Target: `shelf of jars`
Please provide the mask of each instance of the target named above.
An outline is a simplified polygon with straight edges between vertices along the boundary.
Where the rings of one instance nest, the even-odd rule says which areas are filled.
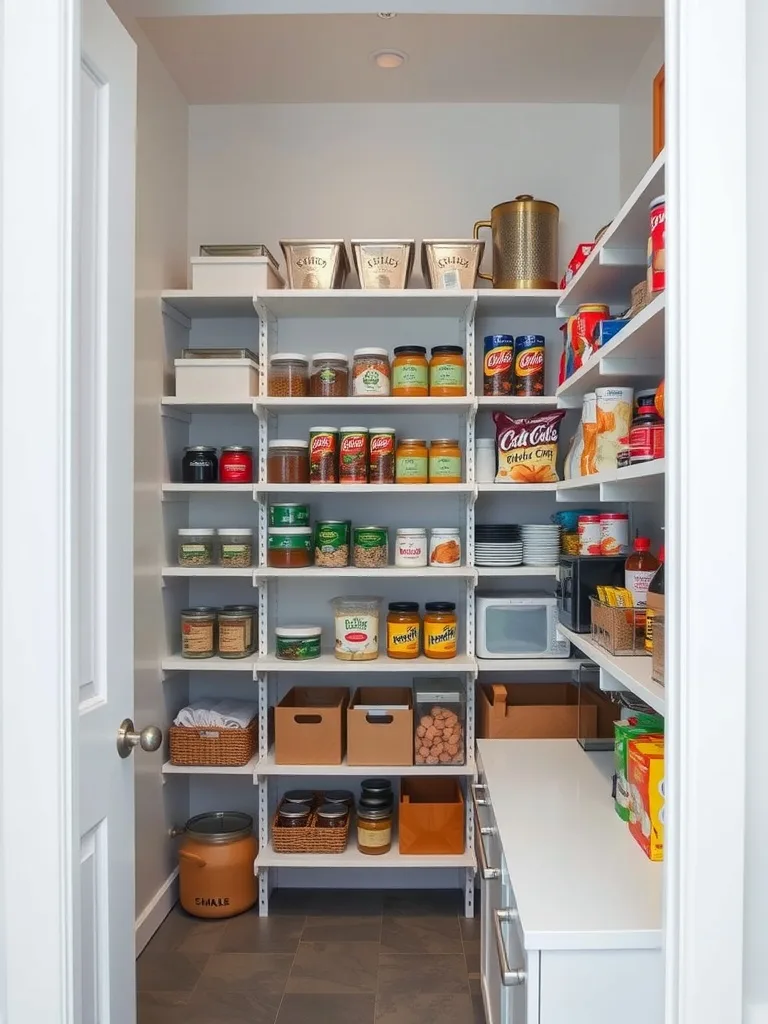
[[[458,765],[425,765],[421,764],[373,766],[349,765],[345,757],[342,763],[329,765],[277,764],[274,758],[274,751],[270,750],[267,756],[259,761],[254,767],[253,773],[256,781],[259,776],[277,776],[292,777],[319,776],[326,777],[344,776],[352,778],[377,777],[444,776],[474,777],[476,770],[474,757],[469,758],[466,764]]]

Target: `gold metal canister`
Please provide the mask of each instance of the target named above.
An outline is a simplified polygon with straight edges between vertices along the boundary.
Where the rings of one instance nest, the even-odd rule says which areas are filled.
[[[479,273],[480,278],[492,281],[494,288],[517,289],[557,288],[559,215],[559,208],[553,203],[535,199],[529,195],[519,195],[513,200],[493,206],[490,220],[475,222],[473,236],[478,239],[481,228],[490,228],[492,237],[492,275]]]

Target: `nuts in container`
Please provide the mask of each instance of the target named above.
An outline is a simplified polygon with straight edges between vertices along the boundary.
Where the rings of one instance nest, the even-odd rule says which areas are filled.
[[[309,240],[279,240],[284,254],[289,287],[296,289],[336,289],[343,288],[349,271],[349,263],[344,240]]]
[[[351,243],[355,265],[360,279],[361,289],[406,289],[408,285],[413,265],[415,246],[414,240],[369,240],[353,239]]]
[[[317,521],[315,525],[315,564],[320,567],[333,568],[345,567],[349,565],[349,546],[351,525],[349,521]]]
[[[386,527],[378,526],[367,526],[353,528],[353,566],[360,568],[382,568],[388,566],[388,532]]]
[[[430,765],[465,764],[465,700],[461,682],[455,677],[425,679],[419,683],[414,695],[414,763]]]

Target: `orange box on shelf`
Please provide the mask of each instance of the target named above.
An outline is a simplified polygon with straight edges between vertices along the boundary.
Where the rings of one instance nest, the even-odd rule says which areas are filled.
[[[577,687],[569,683],[542,683],[528,684],[492,684],[479,686],[477,690],[478,710],[477,730],[478,738],[498,739],[563,738],[576,738],[591,739],[598,735],[598,704],[590,700],[590,705],[579,708]]]
[[[274,718],[275,741],[274,745],[275,763],[283,765],[300,764],[342,764],[345,751],[346,729],[346,709],[349,698],[348,689],[338,687],[293,687],[276,707]]]
[[[465,811],[463,794],[458,780],[454,778],[432,778],[411,777],[402,779],[399,812],[399,850],[400,854],[423,855],[446,855],[463,853],[465,849]]]
[[[413,764],[413,725],[412,690],[407,687],[363,687],[356,690],[347,711],[347,764],[355,766],[405,766]]]

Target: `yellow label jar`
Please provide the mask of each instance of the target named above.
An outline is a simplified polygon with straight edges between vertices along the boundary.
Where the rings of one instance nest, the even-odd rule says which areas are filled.
[[[398,397],[426,397],[429,392],[429,380],[428,363],[426,357],[426,348],[419,346],[399,346],[394,349],[394,358],[392,364],[392,395]]]
[[[397,484],[426,484],[428,480],[428,452],[426,440],[407,438],[399,442],[396,452],[396,469],[395,478]]]
[[[389,613],[387,619],[387,654],[389,658],[405,660],[417,658],[421,652],[421,620],[419,614],[419,605],[415,602],[394,602],[389,604]]]
[[[425,605],[424,626],[424,653],[426,657],[437,659],[451,659],[457,656],[457,619],[454,602],[432,602]]]
[[[428,461],[429,483],[462,483],[461,448],[457,439],[436,439],[431,442]]]

